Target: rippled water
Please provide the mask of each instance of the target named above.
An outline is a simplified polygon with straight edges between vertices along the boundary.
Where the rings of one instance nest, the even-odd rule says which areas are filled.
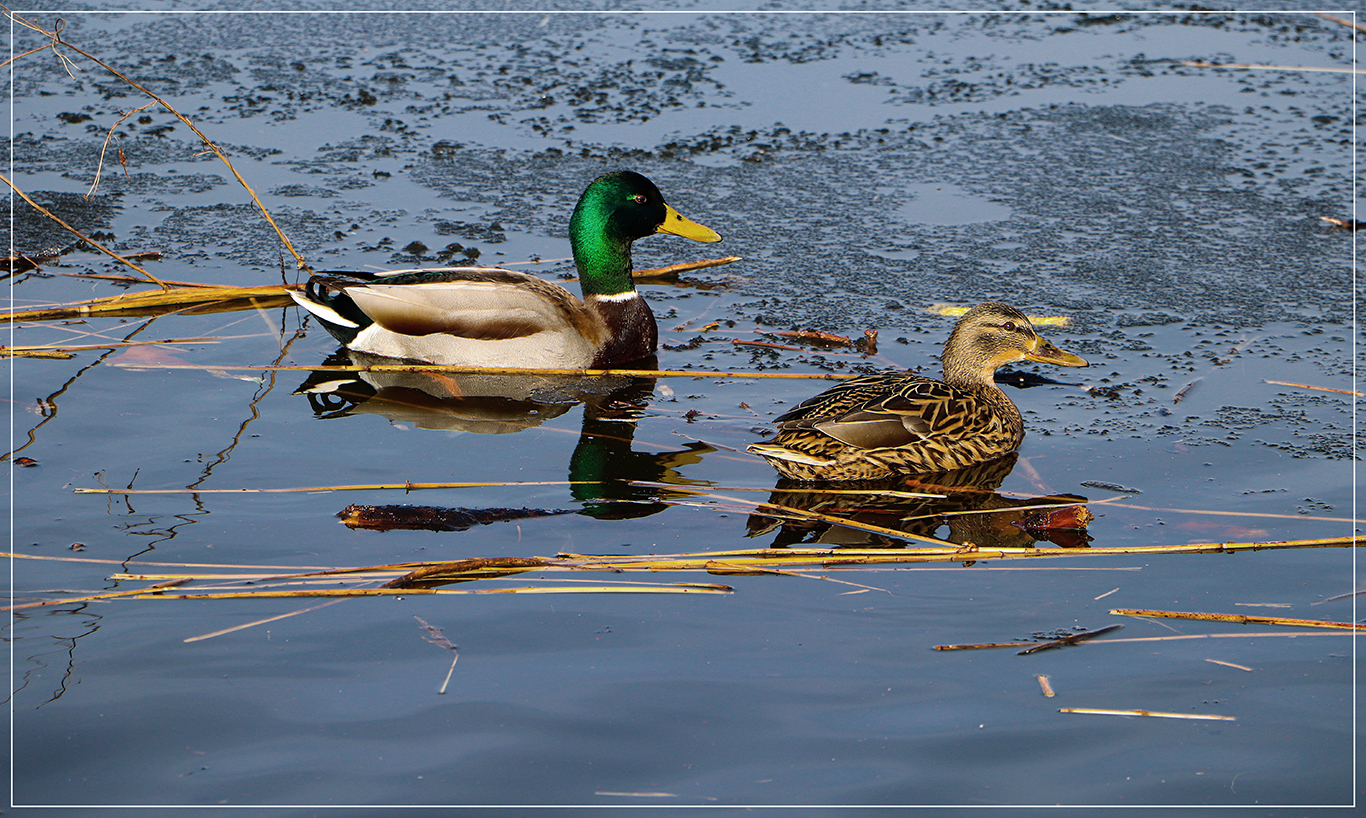
[[[945,504],[776,494],[773,499],[984,547],[1032,541],[1018,527],[941,514],[1066,494],[1091,500],[1090,548],[1351,537],[1354,531],[1352,396],[1310,388],[1352,389],[1352,235],[1319,219],[1352,215],[1350,74],[1186,68],[1180,60],[1343,68],[1352,50],[1349,28],[1310,14],[683,15],[65,15],[64,37],[167,97],[223,148],[315,269],[378,269],[476,261],[567,274],[566,216],[589,179],[622,166],[650,175],[677,209],[723,234],[719,246],[655,237],[637,244],[638,268],[733,253],[745,260],[642,287],[661,320],[661,369],[815,372],[911,367],[930,370],[952,323],[925,308],[997,299],[1072,322],[1043,334],[1092,361],[1088,370],[1031,369],[1053,382],[1012,392],[1030,430],[1017,464]],[[569,574],[568,580],[725,583],[733,593],[448,595],[347,599],[110,600],[16,609],[11,622],[13,803],[40,805],[276,806],[523,805],[1194,805],[1256,808],[1353,802],[1354,645],[1339,631],[1112,617],[1122,607],[1352,621],[1356,586],[1351,548],[1087,557],[1074,541],[1064,557],[766,573]],[[671,554],[805,545],[903,547],[877,536],[750,514],[779,485],[767,464],[744,452],[774,417],[827,384],[729,375],[599,383],[396,378],[319,392],[336,342],[292,305],[229,313],[17,323],[10,344],[82,346],[71,360],[15,359],[12,369],[13,596],[21,604],[146,587],[113,574],[302,570],[472,558]],[[251,285],[298,277],[230,175],[163,111],[147,109],[118,124],[96,198],[84,201],[108,129],[144,99],[86,62],[74,80],[47,51],[15,64],[15,184],[93,237],[126,252],[161,251],[147,270],[168,280]],[[125,286],[87,275],[126,273],[18,205],[14,246],[27,255],[58,248],[59,261],[10,277],[15,308],[116,294]],[[352,530],[336,519],[346,506],[407,504],[453,508],[461,530]],[[1120,623],[1114,638],[1207,635],[1211,638],[1085,645],[1020,656],[1012,649],[940,652],[933,645],[1011,641]],[[880,336],[876,355],[735,345],[790,327]],[[444,482],[521,484],[426,490],[224,491]],[[1235,720],[1181,720],[1059,713],[1062,707],[1158,710]],[[473,587],[568,587],[563,573],[474,582]],[[427,641],[417,616],[460,646],[447,694],[437,695],[452,655]],[[102,486],[170,493],[74,494]],[[43,42],[21,30],[15,52]]]

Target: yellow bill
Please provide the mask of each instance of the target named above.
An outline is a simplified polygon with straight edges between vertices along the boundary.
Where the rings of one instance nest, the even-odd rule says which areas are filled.
[[[679,236],[700,242],[709,243],[720,241],[721,237],[712,229],[697,223],[683,216],[670,206],[665,204],[666,214],[664,221],[656,228],[656,232],[670,234]]]

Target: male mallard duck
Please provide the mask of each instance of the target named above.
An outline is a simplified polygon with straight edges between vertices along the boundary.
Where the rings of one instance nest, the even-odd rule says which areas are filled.
[[[702,242],[720,241],[718,233],[688,219],[666,204],[655,184],[635,172],[615,172],[596,179],[582,195],[570,220],[570,240],[584,298],[582,302],[562,287],[526,273],[493,268],[443,268],[382,275],[313,276],[302,293],[290,292],[296,302],[320,319],[327,330],[349,349],[390,357],[412,359],[447,365],[528,368],[603,368],[632,361],[654,354],[658,331],[651,311],[632,281],[631,242],[655,233],[669,233]]]
[[[879,479],[897,473],[943,472],[991,460],[1016,450],[1025,435],[1020,411],[994,382],[994,372],[1005,364],[1026,360],[1069,366],[1087,366],[1087,361],[1040,338],[1023,312],[1003,303],[986,301],[963,314],[946,343],[941,357],[944,374],[943,382],[906,372],[891,372],[852,379],[806,401],[776,419],[779,431],[773,442],[750,445],[747,449],[764,457],[784,477],[807,481]]]

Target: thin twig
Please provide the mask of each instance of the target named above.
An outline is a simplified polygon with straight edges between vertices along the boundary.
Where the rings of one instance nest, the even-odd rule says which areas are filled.
[[[1366,31],[1366,26],[1347,20],[1321,12],[1316,12],[1316,15],[1328,20],[1360,30]]]
[[[300,268],[307,268],[306,262],[296,250],[283,231],[276,223],[255,192],[237,170],[225,153],[189,120],[167,101],[88,52],[60,38],[60,28],[48,31],[4,8],[4,14],[13,20],[50,38],[54,53],[59,53],[56,46],[60,45],[84,57],[145,94],[163,107],[190,129],[224,164],[250,196],[261,214],[275,231]]]
[[[44,207],[36,202],[18,187],[4,174],[0,173],[0,178],[17,194],[38,211],[93,247],[140,273],[152,282],[161,287],[163,291],[168,291],[170,287],[146,270],[110,249],[88,237]]]
[[[123,114],[109,129],[101,149],[94,178],[90,187],[85,195],[87,199],[93,196],[98,187],[102,172],[105,154],[118,126],[126,119],[136,113],[156,104],[155,102],[150,102]]]

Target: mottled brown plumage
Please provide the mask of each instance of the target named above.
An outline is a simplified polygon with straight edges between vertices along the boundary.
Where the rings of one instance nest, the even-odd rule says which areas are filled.
[[[1001,302],[986,302],[968,311],[957,324],[941,355],[945,377],[940,381],[907,372],[889,372],[852,379],[802,403],[776,420],[779,432],[772,442],[751,445],[748,450],[765,457],[784,478],[811,481],[878,479],[897,474],[947,471],[994,459],[1017,449],[1025,435],[1020,411],[994,382],[994,372],[1004,364],[1026,360],[1069,366],[1087,366],[1085,359],[1062,351],[1038,335],[1023,312]]]

